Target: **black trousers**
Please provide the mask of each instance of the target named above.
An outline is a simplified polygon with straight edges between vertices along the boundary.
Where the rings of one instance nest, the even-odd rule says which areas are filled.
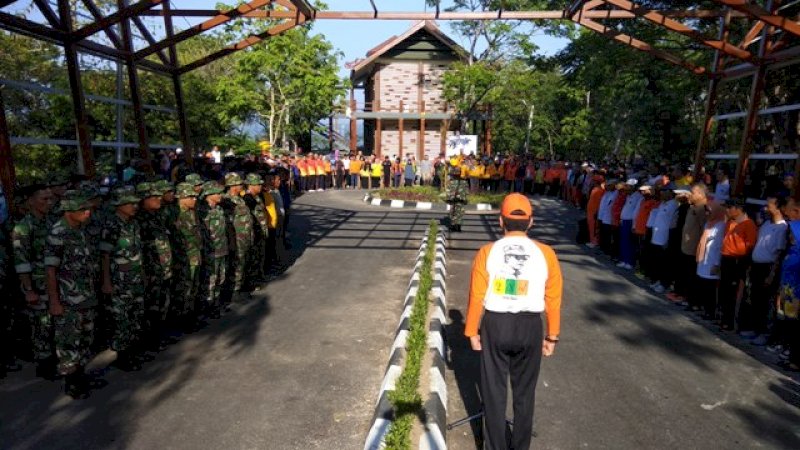
[[[702,307],[706,317],[710,319],[715,319],[717,303],[717,295],[719,280],[703,278],[695,275],[693,279],[693,285],[688,298],[690,305],[695,306]]]
[[[519,450],[527,450],[530,446],[533,424],[536,385],[538,380],[542,355],[543,328],[541,315],[537,313],[521,313],[515,314],[486,311],[481,324],[481,396],[484,404],[485,418],[485,449],[492,450],[507,449],[506,433],[507,380],[510,374],[513,402],[513,419],[512,448]]]
[[[773,300],[777,292],[776,288],[779,280],[773,279],[771,283],[766,283],[768,277],[772,270],[773,263],[753,263],[750,268],[749,276],[751,285],[749,299],[743,299],[740,306],[738,317],[739,330],[751,330],[761,334],[766,333],[770,312],[771,301]]]
[[[733,328],[735,319],[739,288],[740,284],[745,278],[748,266],[748,257],[742,257],[738,258],[734,257],[722,256],[721,263],[721,277],[718,300],[721,315],[722,325]]]
[[[695,255],[687,255],[682,252],[680,252],[678,257],[677,266],[675,270],[676,275],[674,288],[676,293],[688,299],[691,290],[691,286],[696,276],[697,264]]]

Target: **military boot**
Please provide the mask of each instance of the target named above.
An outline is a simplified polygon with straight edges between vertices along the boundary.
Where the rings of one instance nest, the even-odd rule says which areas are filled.
[[[74,399],[86,399],[90,396],[88,381],[85,374],[82,369],[79,369],[74,372],[66,376],[65,377],[65,394],[68,395]]]

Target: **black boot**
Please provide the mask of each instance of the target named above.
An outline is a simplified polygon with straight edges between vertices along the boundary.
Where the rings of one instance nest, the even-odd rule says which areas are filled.
[[[89,397],[89,387],[83,369],[79,369],[65,377],[65,394],[68,395],[74,399],[85,399]]]
[[[36,371],[35,373],[37,377],[50,381],[54,381],[58,378],[56,368],[56,363],[53,357],[49,357],[42,360],[38,360],[36,363]]]

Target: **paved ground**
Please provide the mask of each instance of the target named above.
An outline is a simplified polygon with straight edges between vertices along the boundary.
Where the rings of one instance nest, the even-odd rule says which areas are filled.
[[[601,449],[665,449],[800,448],[800,384],[779,371],[766,353],[696,321],[692,316],[641,288],[642,283],[614,268],[606,261],[573,244],[575,211],[548,198],[534,212],[536,222],[533,236],[556,247],[566,282],[562,323],[562,339],[554,358],[545,360],[538,387],[534,447],[544,449],[596,448]],[[481,410],[477,386],[479,363],[462,334],[470,263],[476,249],[499,234],[494,216],[467,216],[463,233],[451,236],[448,245],[448,304],[451,324],[448,328],[451,364],[448,374],[450,422]],[[448,432],[448,445],[454,450],[474,449],[477,430],[466,425]]]
[[[416,252],[431,215],[371,208],[359,202],[363,194],[334,192],[308,194],[298,201],[292,219],[294,247],[288,256],[291,266],[269,283],[265,291],[204,330],[186,337],[160,354],[139,373],[123,373],[113,369],[104,375],[109,384],[84,401],[70,401],[60,393],[60,384],[33,379],[31,366],[0,382],[0,448],[256,449],[354,449],[363,446]]]

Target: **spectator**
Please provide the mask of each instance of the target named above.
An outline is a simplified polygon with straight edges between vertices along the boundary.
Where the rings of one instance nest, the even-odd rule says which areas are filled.
[[[386,155],[382,163],[382,180],[384,188],[389,188],[391,185],[392,172],[392,168],[393,164],[390,160],[388,155]]]
[[[611,255],[612,233],[612,227],[613,217],[612,206],[618,195],[617,188],[617,182],[614,180],[607,184],[607,189],[602,196],[598,211],[599,231],[599,241],[601,250],[606,254]]]
[[[710,203],[704,207],[707,218],[703,231],[699,239],[696,254],[696,286],[690,290],[689,299],[690,305],[703,308],[705,320],[714,320],[717,303],[720,274],[722,243],[725,231],[725,210],[719,203]]]
[[[413,186],[415,177],[415,168],[411,159],[407,159],[403,169],[404,178],[405,182],[404,184],[406,187]]]
[[[790,350],[788,361],[782,364],[784,368],[794,371],[800,370],[800,324],[798,320],[800,309],[800,205],[795,199],[790,199],[785,209],[787,219],[789,219],[788,251],[782,263],[778,297],[785,323],[784,327],[787,333]]]
[[[699,183],[692,186],[688,200],[690,205],[681,231],[680,242],[680,252],[676,272],[675,292],[669,298],[674,301],[684,301],[688,298],[691,284],[695,279],[697,270],[696,266],[698,244],[705,227],[707,216],[707,190],[704,184]],[[699,310],[700,304],[689,304],[690,309]]]
[[[424,155],[423,159],[420,163],[421,183],[426,186],[430,186],[432,182],[433,178],[434,171],[433,164],[429,159],[428,155]]]
[[[637,179],[629,179],[626,188],[630,195],[627,195],[625,202],[620,214],[620,257],[621,261],[618,263],[618,267],[628,270],[632,270],[635,264],[634,227],[634,220],[644,198],[640,190],[634,191]],[[573,193],[578,190],[576,188]]]
[[[729,199],[730,195],[730,182],[728,176],[727,171],[723,169],[719,169],[717,172],[717,183],[715,189],[714,196],[714,200],[717,202],[723,203]]]
[[[678,208],[678,204],[674,197],[674,192],[669,189],[661,189],[661,205],[650,214],[653,219],[652,226],[652,236],[649,248],[651,261],[654,266],[656,262],[666,263],[668,260],[667,248],[668,249],[670,229],[672,228],[677,216]],[[670,271],[668,267],[663,266],[658,270],[653,270],[655,281],[650,287],[657,293],[664,293],[671,283]]]
[[[586,245],[591,248],[596,248],[599,244],[598,217],[599,209],[605,194],[605,178],[601,175],[595,175],[593,178],[593,186],[588,204],[587,205],[587,219],[590,242]]]
[[[728,219],[723,242],[721,266],[721,281],[718,300],[721,313],[721,329],[726,330],[732,330],[734,325],[734,318],[737,304],[741,296],[744,281],[749,262],[749,258],[756,243],[757,231],[755,224],[744,211],[744,202],[739,199],[728,199],[725,204]]]
[[[363,158],[358,158],[351,156],[350,158],[349,169],[350,185],[352,189],[360,189],[361,185],[359,181],[363,163]]]

